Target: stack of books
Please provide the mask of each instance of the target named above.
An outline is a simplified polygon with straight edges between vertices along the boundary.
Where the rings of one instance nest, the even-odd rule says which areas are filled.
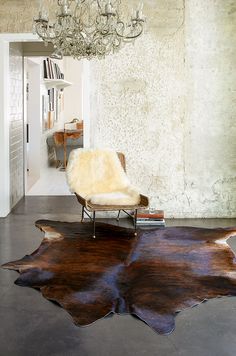
[[[144,209],[139,209],[137,215],[137,225],[150,226],[165,226],[164,210]]]
[[[49,58],[45,59],[47,60],[43,60],[44,68],[44,79],[64,79],[64,75],[61,71],[59,66]]]

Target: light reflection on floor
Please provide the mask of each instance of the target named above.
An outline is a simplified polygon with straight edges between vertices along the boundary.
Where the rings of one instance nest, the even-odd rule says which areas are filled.
[[[31,196],[48,196],[52,195],[53,196],[58,195],[56,196],[67,195],[71,195],[66,180],[66,176],[65,171],[62,171],[53,167],[51,168],[47,168],[49,169],[43,171],[40,178],[30,189],[27,193],[26,195]]]

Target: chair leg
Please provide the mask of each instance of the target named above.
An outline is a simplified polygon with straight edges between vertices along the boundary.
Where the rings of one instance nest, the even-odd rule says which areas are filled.
[[[93,215],[93,237],[95,240],[96,236],[96,214],[94,210]]]
[[[134,228],[135,230],[134,235],[137,236],[137,209],[135,209],[134,214]]]
[[[119,210],[118,215],[116,219],[118,222],[119,222],[121,210]]]
[[[83,205],[82,207],[82,211],[81,224],[84,220],[84,211],[85,207]]]

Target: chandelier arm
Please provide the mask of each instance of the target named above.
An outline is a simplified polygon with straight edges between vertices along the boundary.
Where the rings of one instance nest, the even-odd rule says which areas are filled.
[[[102,24],[103,23],[99,22],[98,16],[96,19],[97,28],[96,32],[100,33],[102,35],[106,35],[106,34],[111,32],[112,31],[114,34],[114,30],[113,28],[113,32],[110,25],[109,27],[108,19],[107,18],[106,23]]]
[[[100,52],[98,47],[98,51],[101,55],[104,54],[109,54],[113,49],[113,52],[119,47],[121,43],[121,39],[119,38],[114,34],[107,34],[107,35],[103,37],[103,40],[102,45],[104,45],[105,46],[103,51],[103,53],[101,49]],[[95,41],[96,42],[94,43],[99,42],[100,39],[98,37]],[[104,39],[106,39],[109,41],[106,43],[104,43]]]
[[[120,21],[118,11],[115,11],[112,17],[113,21],[113,25],[112,23],[109,23],[109,17],[107,16],[102,15],[98,15],[96,18],[96,23],[99,27],[100,24],[102,26],[102,19],[106,18],[106,21],[101,28],[99,29],[101,34],[103,35],[110,32],[115,33],[115,28]]]
[[[143,33],[143,29],[139,29],[141,30],[135,35],[131,35],[123,36],[117,35],[120,37],[124,39],[131,40],[137,39],[139,37],[141,37],[139,36]]]
[[[115,29],[117,36],[118,36],[124,39],[135,39],[139,37],[143,32],[144,29],[140,22],[138,22],[135,27],[138,29],[138,30],[137,34],[132,34],[134,35],[129,34],[125,35],[121,33],[120,34],[118,28]],[[123,24],[122,25],[124,31],[127,27],[134,27],[133,25],[130,25],[126,27],[124,23],[125,22],[120,21],[119,24]],[[138,28],[139,25],[139,29]]]
[[[60,38],[61,34],[61,32],[57,35],[48,34],[48,28],[44,27],[46,26],[38,22],[35,27],[35,30],[38,35],[39,36],[45,41],[49,43],[56,39],[56,38]]]

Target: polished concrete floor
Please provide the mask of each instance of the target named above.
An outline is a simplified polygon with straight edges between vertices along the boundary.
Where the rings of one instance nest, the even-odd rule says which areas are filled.
[[[29,288],[23,288],[13,284],[17,276],[17,272],[0,269],[0,356],[73,356],[132,356],[136,355],[165,356],[236,356],[236,297],[223,298],[208,301],[195,308],[186,310],[178,315],[176,319],[176,329],[170,336],[162,336],[158,335],[142,322],[130,316],[115,316],[98,321],[88,328],[78,328],[73,324],[69,315],[62,309],[56,305],[44,299],[39,292]],[[37,248],[43,237],[42,233],[34,227],[34,222],[38,219],[54,219],[68,221],[78,220],[80,212],[78,205],[74,197],[28,197],[21,201],[11,214],[6,219],[0,219],[0,264],[20,258]],[[195,220],[169,220],[166,225],[185,225],[209,227],[226,226],[236,226],[236,219],[210,219],[204,220],[199,219]],[[236,253],[236,237],[228,242]],[[128,219],[123,219],[121,224],[129,225]]]

